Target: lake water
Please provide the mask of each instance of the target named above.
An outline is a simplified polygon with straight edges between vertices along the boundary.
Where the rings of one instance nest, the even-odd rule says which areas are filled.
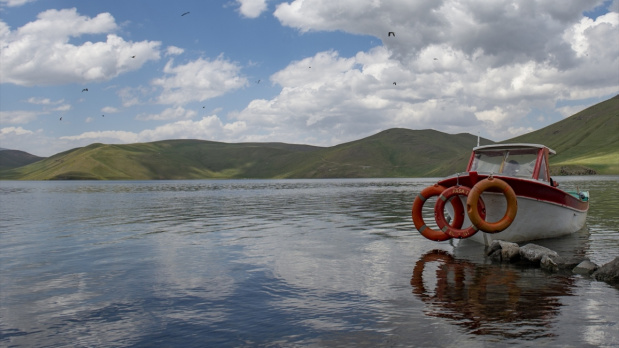
[[[246,180],[115,182],[0,182],[0,346],[5,347],[391,347],[619,347],[619,288],[581,276],[549,273],[533,268],[494,264],[484,258],[484,246],[466,241],[431,242],[414,230],[410,211],[415,195],[436,179],[364,179],[360,180]],[[619,256],[619,177],[558,177],[561,185],[591,191],[591,204],[586,229],[568,237],[537,242],[566,256],[585,255],[600,266]]]

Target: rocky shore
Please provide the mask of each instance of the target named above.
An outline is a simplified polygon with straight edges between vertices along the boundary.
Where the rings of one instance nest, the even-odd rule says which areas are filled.
[[[521,246],[515,243],[500,241],[493,241],[485,254],[494,262],[517,263],[525,265],[536,266],[553,273],[562,272],[568,272],[574,274],[578,274],[619,287],[619,257],[606,264],[599,266],[592,262],[586,258],[564,258],[554,251],[550,249],[534,244],[528,244]]]

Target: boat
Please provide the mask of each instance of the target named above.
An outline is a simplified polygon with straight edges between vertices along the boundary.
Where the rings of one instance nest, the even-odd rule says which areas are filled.
[[[584,227],[589,206],[589,191],[571,190],[563,190],[550,175],[548,161],[550,155],[554,155],[555,151],[543,145],[524,143],[482,145],[474,147],[465,172],[455,174],[440,180],[435,184],[424,189],[415,198],[412,208],[412,216],[415,227],[425,237],[434,241],[445,241],[453,238],[462,239],[469,239],[488,246],[495,240],[519,243],[534,240],[552,238],[570,234],[580,230]],[[424,204],[435,195],[434,220],[430,226],[423,220]]]

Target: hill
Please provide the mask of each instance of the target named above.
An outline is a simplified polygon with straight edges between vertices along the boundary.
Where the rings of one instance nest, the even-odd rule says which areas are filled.
[[[563,120],[536,131],[505,141],[506,142],[526,142],[543,144],[555,150],[557,154],[550,159],[552,174],[584,174],[588,173],[609,174],[619,174],[619,94],[609,100],[599,103]]]
[[[386,130],[370,137],[320,150],[313,154],[313,158],[291,172],[289,177],[319,178],[391,177],[422,177],[441,176],[464,170],[469,159],[471,149],[476,145],[477,137],[470,134],[448,134],[433,130],[411,130],[398,128]],[[482,144],[491,144],[489,140],[483,139]]]
[[[23,151],[6,149],[0,149],[0,170],[5,170],[18,167],[24,166],[38,161],[44,159],[43,157],[36,156]]]

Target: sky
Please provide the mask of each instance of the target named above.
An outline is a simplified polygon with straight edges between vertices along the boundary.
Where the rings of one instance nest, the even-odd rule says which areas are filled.
[[[17,149],[42,157],[94,143],[123,144],[173,139],[197,139],[226,142],[272,142],[332,146],[367,137],[389,128],[432,129],[451,134],[468,133],[500,141],[546,127],[619,93],[619,0],[284,0],[174,0],[89,1],[79,0],[0,0],[0,148]]]

